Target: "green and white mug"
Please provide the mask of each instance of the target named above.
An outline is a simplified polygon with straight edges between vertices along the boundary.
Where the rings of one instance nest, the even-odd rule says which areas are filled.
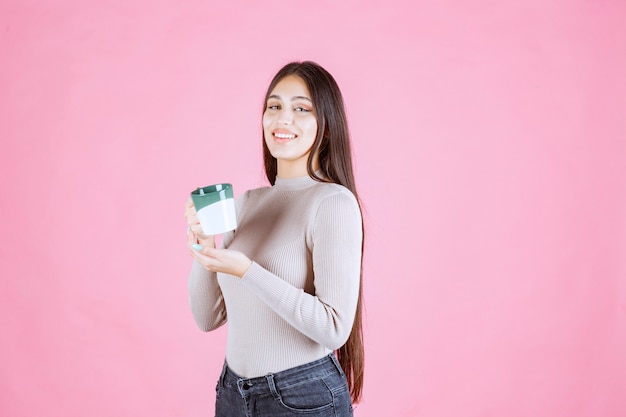
[[[207,235],[215,235],[224,233],[233,230],[237,227],[235,204],[232,185],[227,183],[222,183],[199,188],[193,191],[191,195],[203,233]]]

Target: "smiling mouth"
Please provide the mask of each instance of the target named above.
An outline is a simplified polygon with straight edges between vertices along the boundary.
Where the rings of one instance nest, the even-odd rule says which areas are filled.
[[[294,134],[277,133],[273,133],[274,137],[278,139],[287,140],[295,139],[296,135]]]

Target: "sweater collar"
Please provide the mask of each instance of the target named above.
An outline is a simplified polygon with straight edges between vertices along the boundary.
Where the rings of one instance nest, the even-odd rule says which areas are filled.
[[[307,175],[307,176],[288,178],[283,178],[277,177],[275,181],[274,188],[277,189],[289,191],[304,189],[319,183],[319,182]],[[317,176],[323,177],[321,171],[316,171]]]

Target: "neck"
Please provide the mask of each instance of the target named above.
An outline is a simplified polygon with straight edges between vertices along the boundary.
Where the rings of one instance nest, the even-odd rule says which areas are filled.
[[[308,176],[307,165],[306,163],[302,163],[298,161],[293,161],[277,160],[277,178],[294,178]],[[317,158],[315,158],[312,165],[313,171],[319,170],[319,162]]]

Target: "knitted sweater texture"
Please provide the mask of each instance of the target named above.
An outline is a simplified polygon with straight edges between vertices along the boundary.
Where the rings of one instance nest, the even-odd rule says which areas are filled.
[[[318,182],[308,177],[277,179],[275,185],[248,191],[237,200],[238,229],[223,236],[223,246],[244,253],[254,262],[241,279],[227,274],[209,272],[194,260],[188,282],[190,307],[197,324],[203,331],[210,331],[228,322],[227,363],[239,375],[248,378],[266,375],[304,364],[321,358],[344,344],[349,336],[354,319],[359,291],[362,235],[360,210],[353,194],[343,186]]]

